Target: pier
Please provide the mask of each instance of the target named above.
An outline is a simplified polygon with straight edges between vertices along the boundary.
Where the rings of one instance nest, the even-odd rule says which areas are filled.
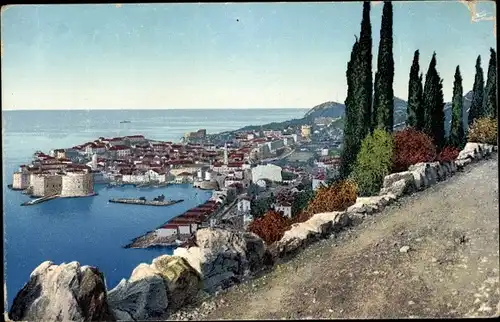
[[[120,198],[118,199],[110,199],[109,202],[114,203],[132,204],[139,205],[160,206],[168,206],[179,203],[185,201],[181,199],[179,200],[170,200],[166,201],[150,200],[131,198]]]
[[[53,195],[51,196],[43,197],[35,199],[22,203],[21,206],[26,206],[38,204],[49,200],[55,199],[59,197],[59,195]]]

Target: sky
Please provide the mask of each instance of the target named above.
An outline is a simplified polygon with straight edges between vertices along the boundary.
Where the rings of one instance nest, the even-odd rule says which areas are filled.
[[[38,109],[135,109],[232,108],[308,108],[327,101],[344,102],[347,91],[345,72],[355,38],[359,34],[363,2],[307,3],[291,3],[175,4],[157,4],[17,5],[2,7],[1,26],[2,52],[2,110]],[[490,47],[496,48],[494,21],[472,21],[468,7],[456,1],[404,1],[393,3],[394,21],[393,29],[395,70],[394,89],[396,96],[407,100],[409,72],[415,49],[420,49],[420,68],[425,74],[433,52],[437,53],[437,69],[443,79],[445,100],[451,101],[455,68],[460,65],[465,93],[473,87],[475,58],[481,55],[486,76]],[[381,18],[382,3],[372,3],[371,17],[375,74]],[[482,2],[476,7],[481,16],[492,16],[496,13],[493,2]]]

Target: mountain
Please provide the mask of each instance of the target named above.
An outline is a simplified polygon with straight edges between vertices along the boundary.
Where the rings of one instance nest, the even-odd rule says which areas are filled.
[[[247,126],[235,131],[229,131],[217,134],[216,136],[221,138],[228,137],[232,132],[245,131],[250,131],[263,129],[276,130],[281,130],[292,126],[299,126],[313,123],[315,118],[322,117],[343,118],[345,114],[345,105],[337,102],[329,101],[313,107],[313,108],[306,113],[303,118],[290,120],[282,122],[275,122],[263,125],[255,126]],[[407,101],[397,97],[394,97],[394,128],[399,129],[404,128],[407,117]],[[467,129],[467,120],[472,98],[472,91],[469,91],[464,97],[464,128]],[[451,102],[447,102],[444,107],[445,117],[445,130],[447,136],[451,126]],[[337,122],[335,126],[343,127],[343,122]]]
[[[338,118],[343,116],[345,112],[345,105],[337,102],[330,101],[318,105],[314,107],[305,114],[304,117],[305,118],[312,120],[315,118],[322,117]]]

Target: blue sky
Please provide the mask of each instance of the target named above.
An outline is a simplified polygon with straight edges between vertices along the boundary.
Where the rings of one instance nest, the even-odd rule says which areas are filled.
[[[308,108],[329,100],[343,102],[347,93],[345,72],[355,35],[359,34],[362,9],[362,2],[331,3],[140,4],[104,5],[31,5],[2,7],[2,109],[17,109],[228,108]],[[476,56],[481,54],[486,72],[490,47],[496,48],[492,21],[473,22],[466,6],[456,1],[430,2],[405,1],[394,3],[394,21],[395,95],[407,100],[408,75],[414,51],[419,48],[421,55],[421,70],[426,71],[433,51],[437,53],[438,70],[444,80],[445,101],[451,99],[455,66],[460,65],[465,92],[472,88]],[[378,46],[382,4],[372,4],[373,51],[375,63]],[[478,11],[495,14],[494,2],[478,5]]]

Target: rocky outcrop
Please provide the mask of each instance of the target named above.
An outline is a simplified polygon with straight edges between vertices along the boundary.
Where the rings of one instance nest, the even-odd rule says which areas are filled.
[[[273,256],[279,258],[293,253],[310,242],[331,233],[339,230],[349,224],[349,218],[345,212],[330,212],[328,213],[324,213],[316,214],[306,221],[302,223],[293,224],[291,229],[285,232],[283,237],[272,245],[271,244],[270,251]]]
[[[114,321],[115,319],[108,306],[105,284],[102,273],[95,267],[81,266],[77,261],[66,264],[56,265],[50,261],[46,261],[37,267],[30,276],[30,280],[21,290],[14,299],[9,315],[11,320],[38,321]]]
[[[201,275],[193,268],[189,264],[183,257],[165,255],[154,259],[151,266],[161,275],[166,285],[169,304],[169,308],[174,309],[178,308],[190,302],[196,295],[201,287]]]
[[[199,290],[200,286],[200,277],[196,270],[191,267],[184,258],[173,256],[164,255],[154,259],[152,265],[144,264],[144,263],[135,268],[129,280],[124,279],[113,289],[109,291],[108,298],[109,304],[118,320],[141,320],[161,317],[169,309],[176,309],[188,303],[195,297]]]
[[[397,197],[399,197],[404,194],[412,190],[415,186],[415,182],[414,175],[409,171],[405,171],[403,172],[391,174],[385,177],[382,188],[379,195],[386,195],[390,193]]]
[[[165,284],[162,277],[158,273],[151,270],[147,264],[141,264],[132,272],[132,277],[128,280],[122,279],[118,285],[108,293],[108,302],[118,320],[142,320],[159,317],[167,311],[168,301]]]
[[[246,232],[236,232],[215,228],[200,229],[196,233],[196,246],[188,248],[178,248],[174,250],[174,255],[185,258],[189,264],[199,272],[203,280],[203,289],[210,293],[214,292],[220,288],[224,289],[240,281],[245,277],[258,270],[262,267],[265,253],[265,245],[261,238],[252,233]]]

